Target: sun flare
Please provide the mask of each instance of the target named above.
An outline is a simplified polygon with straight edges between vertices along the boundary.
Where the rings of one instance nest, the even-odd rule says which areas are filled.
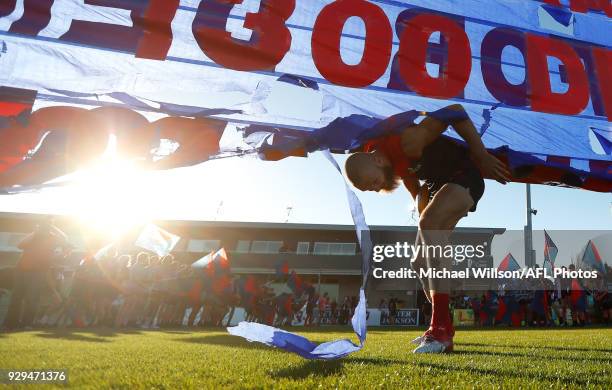
[[[135,162],[119,157],[115,151],[114,144],[111,140],[107,151],[104,156],[89,166],[76,172],[72,179],[71,190],[67,200],[74,216],[86,227],[89,232],[112,239],[117,239],[124,233],[138,225],[148,223],[151,219],[152,212],[156,209],[150,203],[153,186],[150,182],[150,173],[139,167]]]

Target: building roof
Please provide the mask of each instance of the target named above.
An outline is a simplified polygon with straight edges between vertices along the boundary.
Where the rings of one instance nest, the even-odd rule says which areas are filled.
[[[205,227],[228,228],[242,228],[247,229],[251,228],[264,229],[293,230],[318,230],[355,231],[354,225],[316,224],[290,223],[252,222],[228,221],[208,221],[186,220],[164,220],[155,222],[169,223],[176,226],[194,227],[207,228]],[[0,220],[13,219],[19,219],[33,221],[37,221],[46,216],[51,216],[62,219],[71,219],[72,215],[52,215],[28,213],[0,212]],[[417,226],[412,226],[369,225],[371,231],[384,231],[413,232],[417,231]],[[502,234],[506,230],[503,228],[488,228],[457,228],[456,231],[461,232]]]

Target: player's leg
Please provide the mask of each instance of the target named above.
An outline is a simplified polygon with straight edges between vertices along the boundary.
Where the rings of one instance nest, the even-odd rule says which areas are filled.
[[[467,211],[465,214],[459,216],[455,215],[449,216],[442,225],[444,226],[443,230],[448,231],[452,231],[455,227],[461,218],[467,215]],[[411,264],[412,269],[418,272],[422,269],[428,269],[427,258],[424,256],[418,255]],[[432,300],[431,291],[428,278],[419,278],[420,282],[421,282],[426,299],[432,304]],[[411,341],[412,344],[419,345],[424,341],[426,335],[422,335],[415,338]],[[417,234],[416,245],[422,245],[423,243],[422,239],[420,234]],[[454,334],[454,329],[452,333]]]
[[[411,264],[411,269],[416,272],[423,289],[426,298],[431,304],[431,298],[430,294],[429,281],[427,278],[421,278],[420,275],[421,270],[427,269],[427,259],[419,253],[419,255],[412,259]],[[415,247],[420,247],[423,243],[420,234],[417,235],[415,242]]]
[[[452,258],[444,257],[444,251],[434,248],[443,248],[448,242],[448,237],[458,221],[472,208],[474,202],[468,190],[463,186],[452,183],[447,183],[438,191],[422,214],[419,226],[419,233],[422,242],[425,246],[425,256],[427,260],[427,267],[439,270],[452,268]],[[449,305],[450,279],[431,278],[428,282],[432,299],[432,309],[431,326],[415,353],[437,353],[452,350],[452,337],[454,332],[450,318]]]

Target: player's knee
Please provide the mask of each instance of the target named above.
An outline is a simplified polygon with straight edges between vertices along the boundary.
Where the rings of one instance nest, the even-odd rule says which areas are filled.
[[[434,213],[429,213],[425,212],[421,217],[419,221],[419,228],[422,230],[438,230],[442,228],[443,220]]]
[[[471,209],[474,204],[471,194],[468,189],[456,185],[447,187],[448,194],[447,192],[448,197],[444,203],[444,213],[446,216],[445,220],[452,219],[458,219],[466,215],[467,212]]]
[[[427,267],[426,258],[419,256],[420,257],[413,258],[410,263],[411,269],[417,272],[420,272],[418,271]]]
[[[450,219],[459,219],[467,215],[468,212],[472,207],[474,203],[472,199],[467,197],[462,199],[457,203],[457,204],[453,211],[451,217],[450,215]]]

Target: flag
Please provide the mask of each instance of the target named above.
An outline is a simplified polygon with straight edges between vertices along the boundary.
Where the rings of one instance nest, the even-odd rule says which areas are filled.
[[[144,228],[137,239],[134,245],[153,252],[159,256],[166,256],[171,252],[179,241],[180,237],[162,229],[153,224],[147,224]]]
[[[579,280],[574,278],[572,279],[570,295],[570,299],[574,309],[578,311],[582,311],[586,310],[586,293],[584,289]]]
[[[230,263],[228,255],[223,247],[216,252],[212,252],[192,264],[191,267],[197,270],[201,270],[207,278],[214,280],[226,275],[230,275]]]
[[[304,290],[304,283],[301,277],[296,274],[295,271],[292,271],[287,281],[287,285],[291,290],[296,297],[297,297],[301,296]]]
[[[555,260],[558,253],[558,249],[549,234],[544,230],[545,239],[544,248],[544,269],[545,267],[552,276],[554,269]]]
[[[238,296],[241,298],[241,303],[247,310],[255,308],[258,299],[262,292],[262,291],[255,277],[251,275],[246,276],[242,276],[238,279],[236,283]]]
[[[204,284],[203,288],[207,291],[223,299],[228,298],[232,295],[234,291],[233,280],[231,276],[230,262],[227,253],[223,247],[217,251],[209,254],[198,260],[191,265],[192,268],[200,271],[204,280]]]
[[[518,263],[514,258],[510,252],[502,261],[498,267],[499,272],[500,271],[515,271],[520,269],[520,265]]]
[[[233,285],[231,276],[226,274],[219,277],[211,281],[211,284],[203,287],[207,290],[211,292],[219,297],[220,297],[224,302],[225,298],[229,298],[233,292]]]
[[[556,245],[551,238],[548,233],[544,230],[545,238],[544,256],[545,260],[547,260],[553,265],[554,265],[556,257],[558,253],[558,249]]]
[[[99,261],[104,258],[107,257],[112,254],[111,250],[113,250],[115,246],[115,242],[108,244],[97,251],[93,257],[96,261]]]
[[[606,273],[605,266],[600,255],[598,250],[592,240],[589,241],[583,255],[582,259],[582,263],[587,265],[595,270],[600,272],[604,274]]]
[[[285,260],[280,260],[275,264],[276,278],[279,279],[283,279],[287,277],[289,273],[288,266],[288,262]]]
[[[293,302],[293,294],[282,293],[274,299],[278,312],[281,317],[287,316],[291,316],[293,312],[292,306]]]

